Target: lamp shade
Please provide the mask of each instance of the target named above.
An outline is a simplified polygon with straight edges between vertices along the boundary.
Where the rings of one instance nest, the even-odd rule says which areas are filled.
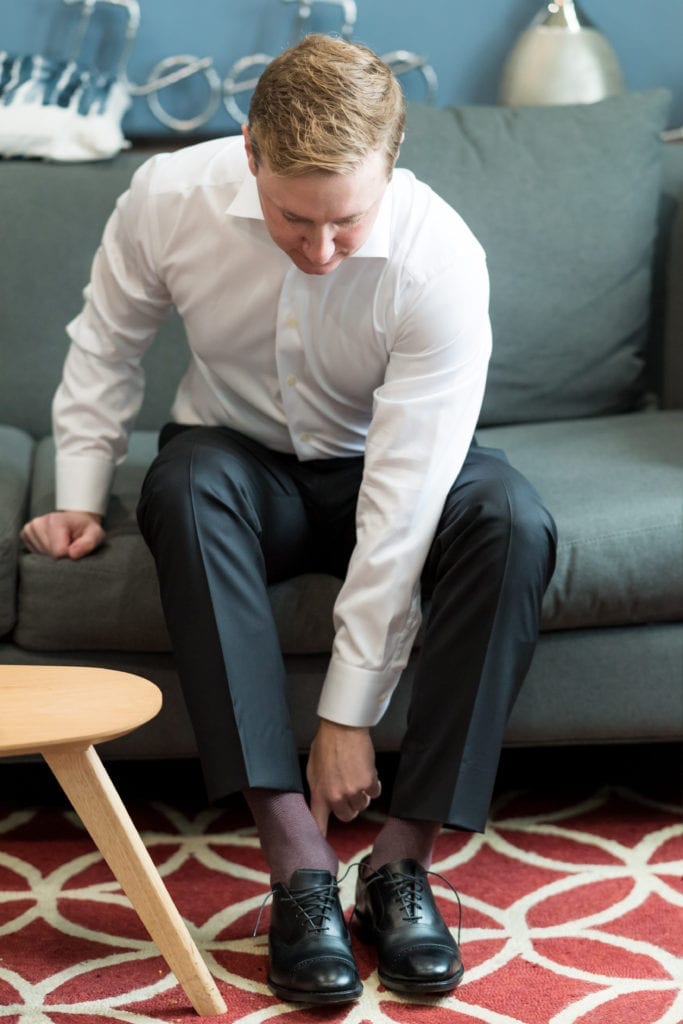
[[[511,106],[592,103],[623,91],[624,83],[618,59],[607,39],[591,25],[573,0],[558,0],[545,5],[528,28],[518,38],[504,66],[500,90],[500,103]]]

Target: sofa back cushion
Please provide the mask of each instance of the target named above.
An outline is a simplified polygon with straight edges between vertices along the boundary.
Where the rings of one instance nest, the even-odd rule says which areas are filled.
[[[486,247],[492,283],[491,312],[494,331],[494,352],[482,417],[483,425],[562,418],[628,410],[638,404],[644,391],[643,356],[650,306],[651,269],[660,176],[660,131],[666,120],[668,93],[624,94],[590,106],[517,109],[476,107],[439,109],[411,104],[400,160],[460,211]],[[50,407],[68,345],[65,326],[81,309],[82,293],[106,219],[139,164],[151,153],[121,154],[111,162],[63,165],[21,161],[0,162],[0,223],[7,243],[0,280],[0,421],[22,428],[38,439],[50,431]],[[148,389],[137,427],[157,430],[165,420],[188,356],[180,319],[175,315],[162,327],[158,341],[144,357]]]
[[[136,168],[149,154],[122,154],[111,162],[62,165],[20,160],[0,162],[0,223],[4,242],[0,292],[1,327],[0,334],[0,422],[22,428],[37,439],[51,430],[51,401],[59,380],[69,341],[64,327],[81,310],[83,289],[89,280],[91,264],[105,224],[118,196],[125,191]],[[181,323],[175,315],[160,330],[161,343],[151,347],[144,360],[148,386],[138,425],[155,428],[166,420],[176,385],[189,359]]]
[[[461,213],[486,249],[491,280],[491,314],[495,345],[481,420],[484,425],[592,416],[634,409],[645,393],[644,352],[648,335],[661,168],[660,132],[665,126],[670,97],[664,89],[646,93],[623,94],[592,105],[529,108],[469,107],[440,109],[411,105],[399,164],[410,168]]]

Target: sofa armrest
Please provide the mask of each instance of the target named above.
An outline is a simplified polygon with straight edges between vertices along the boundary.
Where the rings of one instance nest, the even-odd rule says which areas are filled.
[[[19,531],[26,517],[34,442],[24,431],[8,426],[0,426],[0,636],[7,634],[13,629],[16,619],[17,564],[19,548]]]

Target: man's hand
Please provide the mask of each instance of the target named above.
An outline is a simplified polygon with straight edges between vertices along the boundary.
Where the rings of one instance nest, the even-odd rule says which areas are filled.
[[[105,538],[105,532],[101,525],[101,516],[94,513],[82,511],[58,511],[34,518],[25,525],[21,532],[21,541],[28,550],[34,553],[48,555],[54,558],[64,558],[78,559],[89,554],[102,544]]]
[[[381,793],[381,785],[376,771],[374,750],[368,729],[341,725],[321,718],[318,731],[312,743],[307,765],[307,777],[311,793],[311,812],[322,834],[326,834],[330,810],[342,821],[350,821]]]

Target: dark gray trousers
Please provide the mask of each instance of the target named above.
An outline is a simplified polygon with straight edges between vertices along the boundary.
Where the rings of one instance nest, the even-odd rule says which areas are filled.
[[[302,781],[285,692],[285,672],[266,585],[305,572],[328,572],[343,578],[355,540],[355,510],[363,467],[362,457],[306,462],[268,449],[226,428],[169,426],[162,431],[159,453],[145,478],[138,510],[139,526],[155,558],[163,606],[211,800],[255,786],[301,792]],[[555,526],[534,488],[507,461],[502,452],[473,445],[450,491],[421,578],[428,611],[390,810],[397,817],[433,820],[474,831],[485,828],[505,724],[530,663],[538,633],[542,598],[555,564]]]

